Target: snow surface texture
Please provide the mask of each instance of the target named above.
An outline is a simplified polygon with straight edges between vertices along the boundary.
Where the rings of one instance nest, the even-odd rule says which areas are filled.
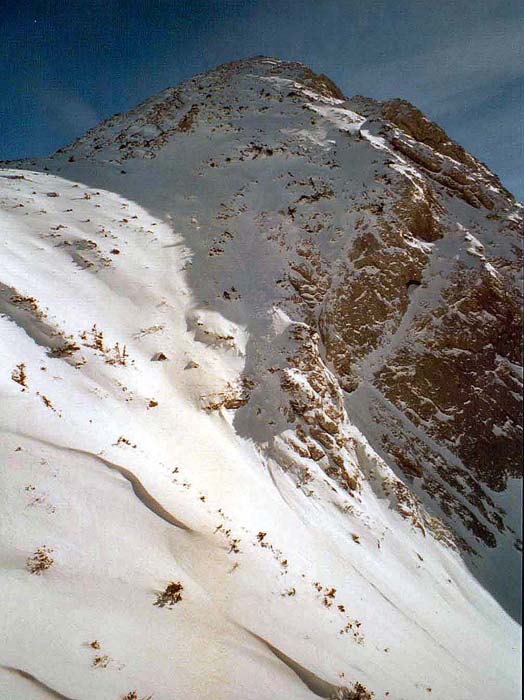
[[[509,236],[497,235],[501,220],[518,220],[519,209],[508,203],[490,171],[479,171],[482,188],[472,198],[492,187],[495,215],[487,226],[485,213],[459,196],[434,205],[447,232],[431,241],[405,232],[393,253],[406,257],[411,283],[402,294],[412,301],[381,322],[391,330],[385,341],[357,340],[370,347],[345,371],[333,337],[337,334],[337,281],[345,289],[347,270],[344,267],[356,230],[378,224],[366,193],[379,191],[388,213],[405,181],[425,202],[429,187],[419,169],[393,149],[369,115],[377,105],[361,98],[346,102],[328,80],[300,66],[262,58],[230,65],[163,92],[128,115],[116,116],[50,160],[9,165],[0,172],[2,268],[0,276],[2,433],[2,634],[0,699],[67,698],[71,700],[275,700],[277,698],[512,699],[519,697],[520,628],[483,586],[502,598],[495,565],[515,566],[517,552],[507,528],[518,529],[514,503],[520,482],[511,472],[503,488],[481,492],[493,502],[493,513],[505,506],[504,529],[495,529],[495,547],[487,547],[460,516],[469,500],[457,489],[450,513],[416,480],[408,479],[384,447],[383,434],[393,443],[394,421],[377,412],[377,368],[401,346],[418,306],[437,308],[450,259],[492,279],[513,272]],[[465,484],[472,483],[465,463],[437,436],[424,438]],[[392,415],[407,423],[410,413],[382,398]],[[490,526],[490,510],[483,504],[483,525]],[[436,469],[431,457],[421,467]]]

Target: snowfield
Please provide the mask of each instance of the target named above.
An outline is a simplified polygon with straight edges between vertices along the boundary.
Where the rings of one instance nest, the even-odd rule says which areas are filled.
[[[408,518],[391,485],[402,482],[364,434],[369,404],[355,405],[355,419],[344,402],[332,361],[312,348],[307,323],[275,294],[275,280],[285,273],[286,249],[268,249],[258,233],[280,236],[276,214],[283,207],[281,174],[266,152],[251,160],[249,174],[203,175],[201,161],[238,152],[235,129],[221,122],[227,136],[214,147],[210,130],[187,147],[170,141],[151,159],[141,153],[119,160],[106,143],[92,156],[82,156],[85,143],[46,162],[15,164],[0,170],[1,541],[0,594],[4,610],[0,655],[1,700],[147,700],[254,700],[342,698],[392,700],[516,700],[519,696],[520,627],[472,574],[459,550],[430,531],[424,506],[413,500]],[[300,148],[321,147],[329,155],[330,123],[352,137],[364,119],[335,98],[321,100],[313,90],[322,124],[291,129]],[[282,385],[315,408],[318,421],[334,434],[336,422],[345,447],[314,456],[314,433],[305,435],[285,409]],[[365,180],[369,157],[384,145],[364,130],[349,168]],[[240,211],[252,184],[262,173],[267,185],[262,202],[252,196],[239,224],[213,217]],[[129,129],[127,144],[157,137],[166,124]],[[472,235],[460,242],[481,266],[482,244]],[[364,380],[380,360],[379,350],[361,365]],[[336,266],[338,239],[320,244]],[[343,472],[351,488],[328,465],[333,455]],[[285,235],[300,240],[299,224],[291,222]],[[416,180],[416,173],[405,171],[396,176]],[[191,176],[176,164],[191,162]],[[436,246],[458,246],[458,238]]]

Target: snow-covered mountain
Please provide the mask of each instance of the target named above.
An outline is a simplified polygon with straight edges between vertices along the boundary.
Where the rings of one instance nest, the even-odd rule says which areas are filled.
[[[330,80],[299,64],[259,57],[219,67],[152,98],[125,115],[116,115],[49,159],[4,164],[0,174],[2,257],[0,280],[2,539],[1,588],[5,622],[0,655],[0,698],[91,700],[260,700],[329,698],[411,700],[512,700],[519,697],[518,575],[520,568],[521,406],[520,309],[522,209],[491,172],[412,106],[401,100],[380,103],[360,96],[348,100]]]

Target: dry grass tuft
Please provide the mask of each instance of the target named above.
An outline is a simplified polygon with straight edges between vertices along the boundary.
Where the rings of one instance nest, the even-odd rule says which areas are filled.
[[[13,370],[11,374],[12,380],[22,386],[24,391],[27,387],[27,380],[26,367],[24,363],[19,363]]]
[[[27,559],[26,565],[31,574],[35,574],[39,575],[44,571],[48,570],[54,564],[54,560],[50,555],[54,551],[44,545],[38,549],[36,551],[32,556]]]
[[[165,590],[157,595],[157,601],[153,604],[159,607],[164,607],[166,606],[171,607],[182,600],[183,585],[179,582],[172,582],[167,586]]]

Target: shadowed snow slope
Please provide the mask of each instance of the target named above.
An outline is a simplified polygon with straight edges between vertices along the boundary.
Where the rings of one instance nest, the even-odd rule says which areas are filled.
[[[8,164],[0,172],[2,256],[0,279],[2,569],[0,583],[6,623],[0,653],[0,699],[261,700],[316,698],[415,700],[517,699],[520,628],[495,599],[515,616],[519,557],[517,497],[519,487],[518,228],[520,210],[495,176],[407,103],[344,98],[332,82],[302,66],[260,57],[217,68],[108,121],[50,159]]]

